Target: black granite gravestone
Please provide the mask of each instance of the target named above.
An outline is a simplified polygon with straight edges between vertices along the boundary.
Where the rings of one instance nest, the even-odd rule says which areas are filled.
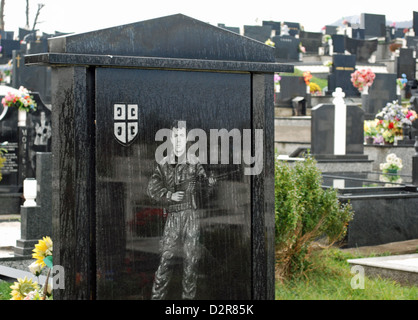
[[[240,28],[238,27],[233,27],[225,26],[225,24],[222,24],[218,23],[218,27],[228,30],[232,32],[236,32],[234,33],[240,34]]]
[[[307,99],[307,87],[303,77],[291,76],[281,76],[280,85],[280,92],[276,92],[275,106],[278,107],[292,108],[292,100],[298,97],[303,97],[301,98]]]
[[[418,36],[418,11],[413,11],[413,28],[416,36],[417,34]]]
[[[326,25],[325,28],[325,34],[330,35],[332,35],[337,34],[338,30],[338,26]]]
[[[29,67],[25,66],[24,62],[25,52],[14,50],[13,53],[12,85],[14,88],[18,88],[22,86],[33,92],[38,92],[42,98],[43,101],[47,104],[51,104],[51,68],[44,66],[39,66]]]
[[[369,40],[362,40],[354,39],[347,37],[345,37],[345,50],[346,50],[351,54],[356,56],[356,61],[362,63],[368,63],[373,53],[377,51],[378,41],[377,39]]]
[[[264,43],[266,41],[270,38],[271,38],[272,30],[272,26],[270,25],[256,26],[244,25],[244,36],[248,37],[250,38]]]
[[[8,142],[3,147],[8,151],[4,155],[6,161],[2,170],[2,174],[3,178],[0,182],[0,190],[4,193],[16,193],[21,192],[21,182],[19,178],[19,142],[17,122],[18,122],[18,111],[14,108],[6,108],[0,103],[0,143]],[[0,98],[2,99],[7,93],[6,91]]]
[[[288,35],[283,35],[279,36],[272,37],[272,40],[275,44],[275,57],[277,62],[292,62],[299,61],[299,48],[300,40],[292,36]]]
[[[20,48],[20,42],[16,40],[12,40],[0,39],[1,52],[0,59],[0,64],[7,64],[12,58],[13,49],[14,50],[19,50]]]
[[[288,29],[289,35],[295,37],[293,36],[299,35],[300,29],[301,29],[300,24],[301,23],[293,22],[289,22],[285,21],[284,20],[283,25],[287,25]]]
[[[356,59],[356,55],[333,54],[333,62],[331,74],[328,77],[328,92],[334,92],[337,87],[340,87],[345,92],[346,96],[359,96],[359,92],[353,85],[351,81],[351,74],[355,71]]]
[[[376,76],[372,85],[369,89],[367,99],[362,101],[364,111],[365,111],[365,120],[371,120],[375,118],[376,114],[384,108],[388,102],[391,102],[397,100],[396,86],[397,86],[396,82],[397,76],[393,73],[375,73]]]
[[[409,36],[407,36],[406,39],[407,43],[407,47],[411,49],[415,49],[413,50],[418,51],[418,36],[413,37]]]
[[[360,28],[352,28],[351,33],[351,37],[352,39],[363,40],[365,39],[365,30]]]
[[[331,158],[337,159],[346,158],[365,159],[368,157],[363,154],[364,148],[364,135],[363,131],[364,111],[358,105],[346,105],[346,112],[345,141],[345,154],[341,155],[336,155],[334,141],[338,139],[335,128],[340,126],[335,122],[340,120],[335,117],[336,108],[339,108],[333,104],[321,104],[312,108],[311,135],[312,139],[311,144],[311,151],[315,158],[320,159]]]
[[[274,299],[274,145],[273,72],[293,72],[293,66],[274,64],[274,49],[264,44],[182,15],[174,15],[112,28],[51,39],[49,53],[24,57],[28,64],[46,63],[52,65],[52,128],[59,138],[52,141],[53,165],[54,263],[65,267],[65,290],[54,292],[54,299],[148,299],[152,298],[239,299]],[[251,149],[263,164],[262,172],[250,172],[241,155],[248,159],[248,139],[252,132]],[[188,151],[195,150],[186,163],[174,157],[172,147],[179,153],[186,134],[190,144]],[[184,243],[176,243],[181,216],[184,220]],[[172,281],[160,288],[170,274]],[[258,149],[261,136],[264,142],[262,151]],[[175,160],[177,167],[162,160]],[[237,145],[246,146],[241,154]],[[234,144],[225,145],[230,136]],[[172,130],[173,120],[178,120]]]
[[[299,36],[300,41],[305,48],[306,49],[306,53],[318,54],[318,50],[322,45],[322,39],[323,35],[322,33],[312,32],[300,31]]]
[[[386,19],[385,15],[365,13],[361,13],[360,20],[361,28],[365,30],[365,37],[366,39],[376,37],[385,37],[386,33]]]
[[[416,59],[414,56],[414,49],[406,48],[400,48],[399,51],[399,58],[398,56],[396,62],[397,72],[397,76],[398,78],[402,78],[402,74],[406,74],[407,79],[411,80],[416,78]]]
[[[280,35],[281,29],[281,22],[271,21],[262,21],[262,25],[265,26],[271,26],[272,30],[274,30],[276,35]]]
[[[332,38],[333,52],[334,53],[340,54],[344,54],[345,52],[345,37],[344,35],[334,34],[330,37]]]

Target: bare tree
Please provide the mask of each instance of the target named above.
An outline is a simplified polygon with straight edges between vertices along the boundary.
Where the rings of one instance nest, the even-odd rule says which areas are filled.
[[[26,0],[26,23],[25,28],[28,29],[29,29],[29,0]]]
[[[5,24],[4,23],[4,12],[5,0],[1,0],[0,5],[0,30],[3,30],[4,31]]]
[[[32,29],[32,31],[34,31],[36,26],[39,15],[41,10],[45,5],[43,4],[38,4],[38,7],[34,22]]]

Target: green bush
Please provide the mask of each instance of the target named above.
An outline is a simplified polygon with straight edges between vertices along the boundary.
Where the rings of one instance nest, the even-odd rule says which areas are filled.
[[[312,250],[314,241],[322,237],[327,237],[326,243],[330,245],[343,238],[346,232],[348,223],[353,217],[353,212],[350,204],[340,204],[336,190],[322,188],[322,177],[321,172],[317,167],[316,162],[309,154],[305,160],[292,165],[276,159],[275,166],[275,216],[276,232],[277,276],[281,278],[290,276],[296,273],[301,274],[309,265],[309,256]]]

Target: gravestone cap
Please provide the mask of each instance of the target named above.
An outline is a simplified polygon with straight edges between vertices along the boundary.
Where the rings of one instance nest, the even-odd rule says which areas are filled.
[[[49,54],[30,55],[25,57],[25,64],[86,65],[90,65],[157,68],[222,70],[276,72],[293,72],[293,66],[280,66],[275,63],[274,48],[254,40],[181,14],[163,17],[84,33],[66,35],[48,39]],[[257,64],[250,64],[244,65],[240,62],[257,62]],[[233,62],[237,62],[239,66]]]

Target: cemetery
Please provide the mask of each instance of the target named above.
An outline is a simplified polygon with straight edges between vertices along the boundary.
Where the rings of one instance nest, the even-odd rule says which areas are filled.
[[[18,36],[9,31],[1,31],[0,142],[0,230],[8,245],[0,244],[0,280],[28,281],[33,293],[18,294],[19,282],[12,286],[14,298],[72,300],[275,300],[278,294],[276,284],[293,271],[289,251],[305,264],[315,245],[341,248],[338,255],[365,247],[376,247],[418,240],[418,78],[417,74],[418,12],[411,12],[411,27],[405,30],[388,25],[384,15],[361,13],[359,23],[344,21],[339,25],[327,25],[319,32],[305,31],[301,21],[262,21],[262,25],[215,26],[182,14],[176,14],[88,32],[47,34],[21,29]],[[417,249],[403,256],[368,260],[346,255],[345,266],[363,266],[367,274],[398,279],[405,285],[418,286]],[[13,236],[1,228],[11,216],[18,225]],[[45,268],[31,273],[33,258]],[[54,289],[47,293],[48,282]],[[293,219],[294,225],[282,224]]]

